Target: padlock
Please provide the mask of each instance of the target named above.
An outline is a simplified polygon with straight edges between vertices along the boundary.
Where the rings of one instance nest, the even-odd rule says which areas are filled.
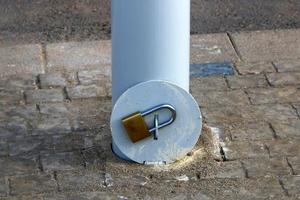
[[[133,143],[135,143],[146,138],[151,136],[153,132],[157,131],[157,130],[167,126],[171,124],[175,121],[176,117],[176,111],[174,107],[168,104],[161,104],[161,105],[154,107],[143,112],[137,112],[123,118],[122,121],[123,125],[127,132],[129,137]],[[155,126],[149,129],[149,128],[145,121],[144,117],[150,114],[163,109],[167,109],[172,112],[171,118],[160,124],[156,123],[155,122]],[[156,134],[154,138],[158,137],[156,136]]]

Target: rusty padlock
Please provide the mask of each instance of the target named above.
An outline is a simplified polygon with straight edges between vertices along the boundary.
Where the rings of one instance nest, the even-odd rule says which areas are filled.
[[[162,105],[157,106],[142,112],[136,112],[130,115],[123,118],[122,121],[123,125],[127,132],[129,137],[133,143],[135,143],[146,138],[151,136],[151,132],[152,133],[158,130],[171,124],[175,121],[176,117],[176,111],[174,107],[168,104],[160,104]],[[156,123],[155,127],[149,128],[145,121],[144,117],[148,115],[157,111],[158,111],[163,109],[167,109],[171,111],[171,115],[170,119],[160,124]]]

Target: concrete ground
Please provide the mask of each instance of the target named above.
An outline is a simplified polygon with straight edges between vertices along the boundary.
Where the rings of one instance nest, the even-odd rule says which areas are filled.
[[[55,200],[60,199],[212,199],[300,199],[300,48],[300,29],[292,30],[263,31],[193,35],[191,39],[191,63],[193,67],[201,63],[230,62],[233,67],[234,75],[201,77],[195,73],[191,81],[191,92],[199,103],[204,119],[203,133],[194,150],[182,160],[167,166],[143,166],[119,160],[113,155],[110,148],[111,138],[109,127],[109,119],[111,108],[111,87],[110,82],[111,48],[109,39],[96,41],[16,45],[0,48],[0,200],[29,199]]]
[[[102,39],[106,39],[110,38],[110,0],[65,0],[61,1],[47,0],[0,0],[0,38],[1,44],[10,43],[36,43],[45,42],[76,41]],[[205,0],[192,0],[191,29],[192,34],[207,33],[230,32],[250,30],[278,29],[289,28],[300,28],[300,0]]]

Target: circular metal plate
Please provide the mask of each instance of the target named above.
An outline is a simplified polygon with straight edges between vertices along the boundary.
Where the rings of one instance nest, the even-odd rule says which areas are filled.
[[[171,163],[184,156],[194,147],[201,133],[202,121],[200,110],[197,103],[192,96],[188,92],[174,84],[164,81],[148,81],[137,85],[127,90],[117,101],[112,111],[111,122],[112,135],[114,143],[121,152],[127,157],[135,162],[148,164],[155,163]],[[175,107],[177,115],[176,120],[170,125],[159,130],[158,140],[154,140],[153,137],[149,137],[134,144],[130,139],[122,123],[123,118],[135,112],[141,112],[161,104],[169,104]],[[159,119],[163,121],[169,117],[167,110],[162,110],[159,114]],[[145,119],[150,126],[152,118],[152,116],[145,117]]]

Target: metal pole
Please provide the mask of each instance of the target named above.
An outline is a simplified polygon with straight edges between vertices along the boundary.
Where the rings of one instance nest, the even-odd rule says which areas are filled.
[[[189,90],[189,80],[190,24],[190,0],[112,0],[112,92],[113,104],[124,91],[138,83],[151,80],[165,80],[176,84],[187,91]]]
[[[120,96],[129,88],[139,83],[151,80],[164,80],[174,83],[188,92],[189,90],[189,66],[190,44],[190,0],[112,0],[112,100],[114,105]],[[118,149],[113,141],[113,149],[116,154],[125,159],[127,158]]]

